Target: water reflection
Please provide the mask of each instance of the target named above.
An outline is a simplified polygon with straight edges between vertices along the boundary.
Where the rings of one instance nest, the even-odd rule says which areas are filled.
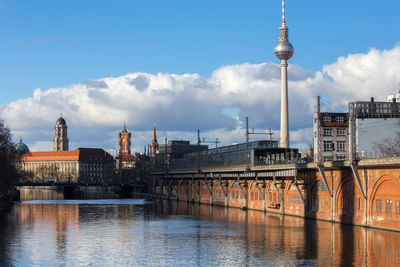
[[[172,266],[319,266],[323,265],[336,266],[344,265],[365,266],[394,266],[400,264],[400,235],[397,233],[318,221],[258,212],[183,203],[160,201],[153,202],[140,199],[124,200],[40,201],[25,202],[15,205],[9,216],[0,221],[0,266]]]

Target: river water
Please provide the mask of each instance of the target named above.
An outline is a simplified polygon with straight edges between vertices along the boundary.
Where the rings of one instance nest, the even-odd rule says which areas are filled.
[[[0,266],[241,266],[393,266],[400,265],[400,234],[398,233],[299,218],[230,208],[216,207],[179,202],[157,201],[141,199],[124,199],[122,200],[39,200],[16,203],[10,213],[0,219]]]

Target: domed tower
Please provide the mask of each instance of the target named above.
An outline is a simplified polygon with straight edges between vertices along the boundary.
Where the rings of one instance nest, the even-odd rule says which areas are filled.
[[[288,38],[288,28],[286,27],[285,16],[285,2],[286,1],[282,0],[282,27],[278,30],[280,30],[280,36],[279,41],[275,48],[275,54],[281,61],[281,114],[280,137],[280,147],[287,148],[289,147],[289,137],[288,102],[288,91],[287,72],[288,60],[292,57],[294,53],[294,49]]]
[[[67,126],[66,122],[62,116],[63,115],[61,115],[56,122],[55,127],[55,135],[53,141],[53,151],[68,151],[69,149],[69,141],[67,135]]]
[[[21,138],[20,136],[19,141],[15,146],[15,149],[18,154],[21,155],[25,154],[30,152],[28,146],[22,142],[22,136]]]

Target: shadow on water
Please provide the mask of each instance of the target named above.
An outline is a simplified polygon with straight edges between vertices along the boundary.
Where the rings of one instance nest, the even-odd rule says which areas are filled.
[[[9,223],[9,219],[7,215],[2,213],[1,215],[0,213],[0,266],[12,266],[12,254],[13,254],[11,249],[7,244],[10,235],[14,235],[15,233],[14,228],[15,230],[15,224],[11,224]]]
[[[341,259],[340,266],[353,266],[355,258],[354,249],[354,227],[350,225],[353,224],[355,214],[354,210],[357,209],[359,210],[361,206],[360,198],[356,199],[359,202],[355,203],[355,187],[353,176],[351,170],[342,170],[340,180],[340,184],[337,196],[337,210],[339,211],[341,223],[342,222],[344,223],[340,224],[341,239]]]
[[[304,255],[305,260],[317,259],[318,263],[327,250],[331,252],[330,257],[334,265],[349,266],[353,266],[355,261],[354,240],[354,226],[350,225],[354,222],[354,209],[360,209],[361,205],[359,195],[355,196],[355,186],[351,170],[347,170],[339,173],[340,177],[336,177],[338,182],[338,186],[332,186],[334,180],[333,171],[324,171],[329,189],[323,180],[317,179],[315,173],[310,174],[309,180],[310,184],[305,187],[307,198],[305,209],[311,218],[305,220],[304,231],[305,238]],[[334,216],[338,216],[338,219],[344,223],[340,224],[334,223],[329,223],[317,220],[316,218],[327,220],[331,220]]]

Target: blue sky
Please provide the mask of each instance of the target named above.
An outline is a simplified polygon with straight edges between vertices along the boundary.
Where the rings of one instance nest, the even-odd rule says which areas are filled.
[[[217,68],[224,65],[243,63],[277,62],[272,49],[276,45],[281,17],[281,0],[227,1],[223,0],[213,1],[120,1],[83,0],[77,1],[24,1],[0,0],[0,11],[0,104],[31,95],[33,89],[39,87],[43,89],[66,86],[73,83],[80,83],[87,79],[121,75],[130,72],[198,73],[206,78]],[[323,65],[334,62],[338,57],[353,53],[367,52],[369,48],[390,49],[398,42],[400,1],[301,1],[287,0],[287,22],[290,29],[290,39],[295,48],[295,54],[290,62],[314,71],[320,70]]]
[[[135,149],[140,149],[150,140],[153,123],[158,124],[160,137],[195,139],[196,128],[201,128],[208,138],[218,137],[223,143],[238,142],[237,136],[242,136],[244,118],[249,115],[252,128],[279,130],[279,62],[273,52],[278,40],[281,21],[281,0],[219,1],[154,1],[103,1],[99,0],[39,1],[0,0],[0,118],[5,119],[15,136],[22,135],[27,143],[35,149],[51,149],[52,129],[60,111],[67,120],[72,146],[90,146],[115,147],[116,134],[125,119],[133,132]],[[316,96],[322,95],[330,108],[343,111],[348,100],[364,100],[373,95],[378,99],[396,91],[400,80],[399,51],[400,1],[315,1],[286,0],[286,15],[290,39],[295,49],[294,57],[290,59],[289,80],[290,126],[293,133],[292,141],[304,146],[311,142],[312,113]],[[383,71],[389,65],[391,71]]]

